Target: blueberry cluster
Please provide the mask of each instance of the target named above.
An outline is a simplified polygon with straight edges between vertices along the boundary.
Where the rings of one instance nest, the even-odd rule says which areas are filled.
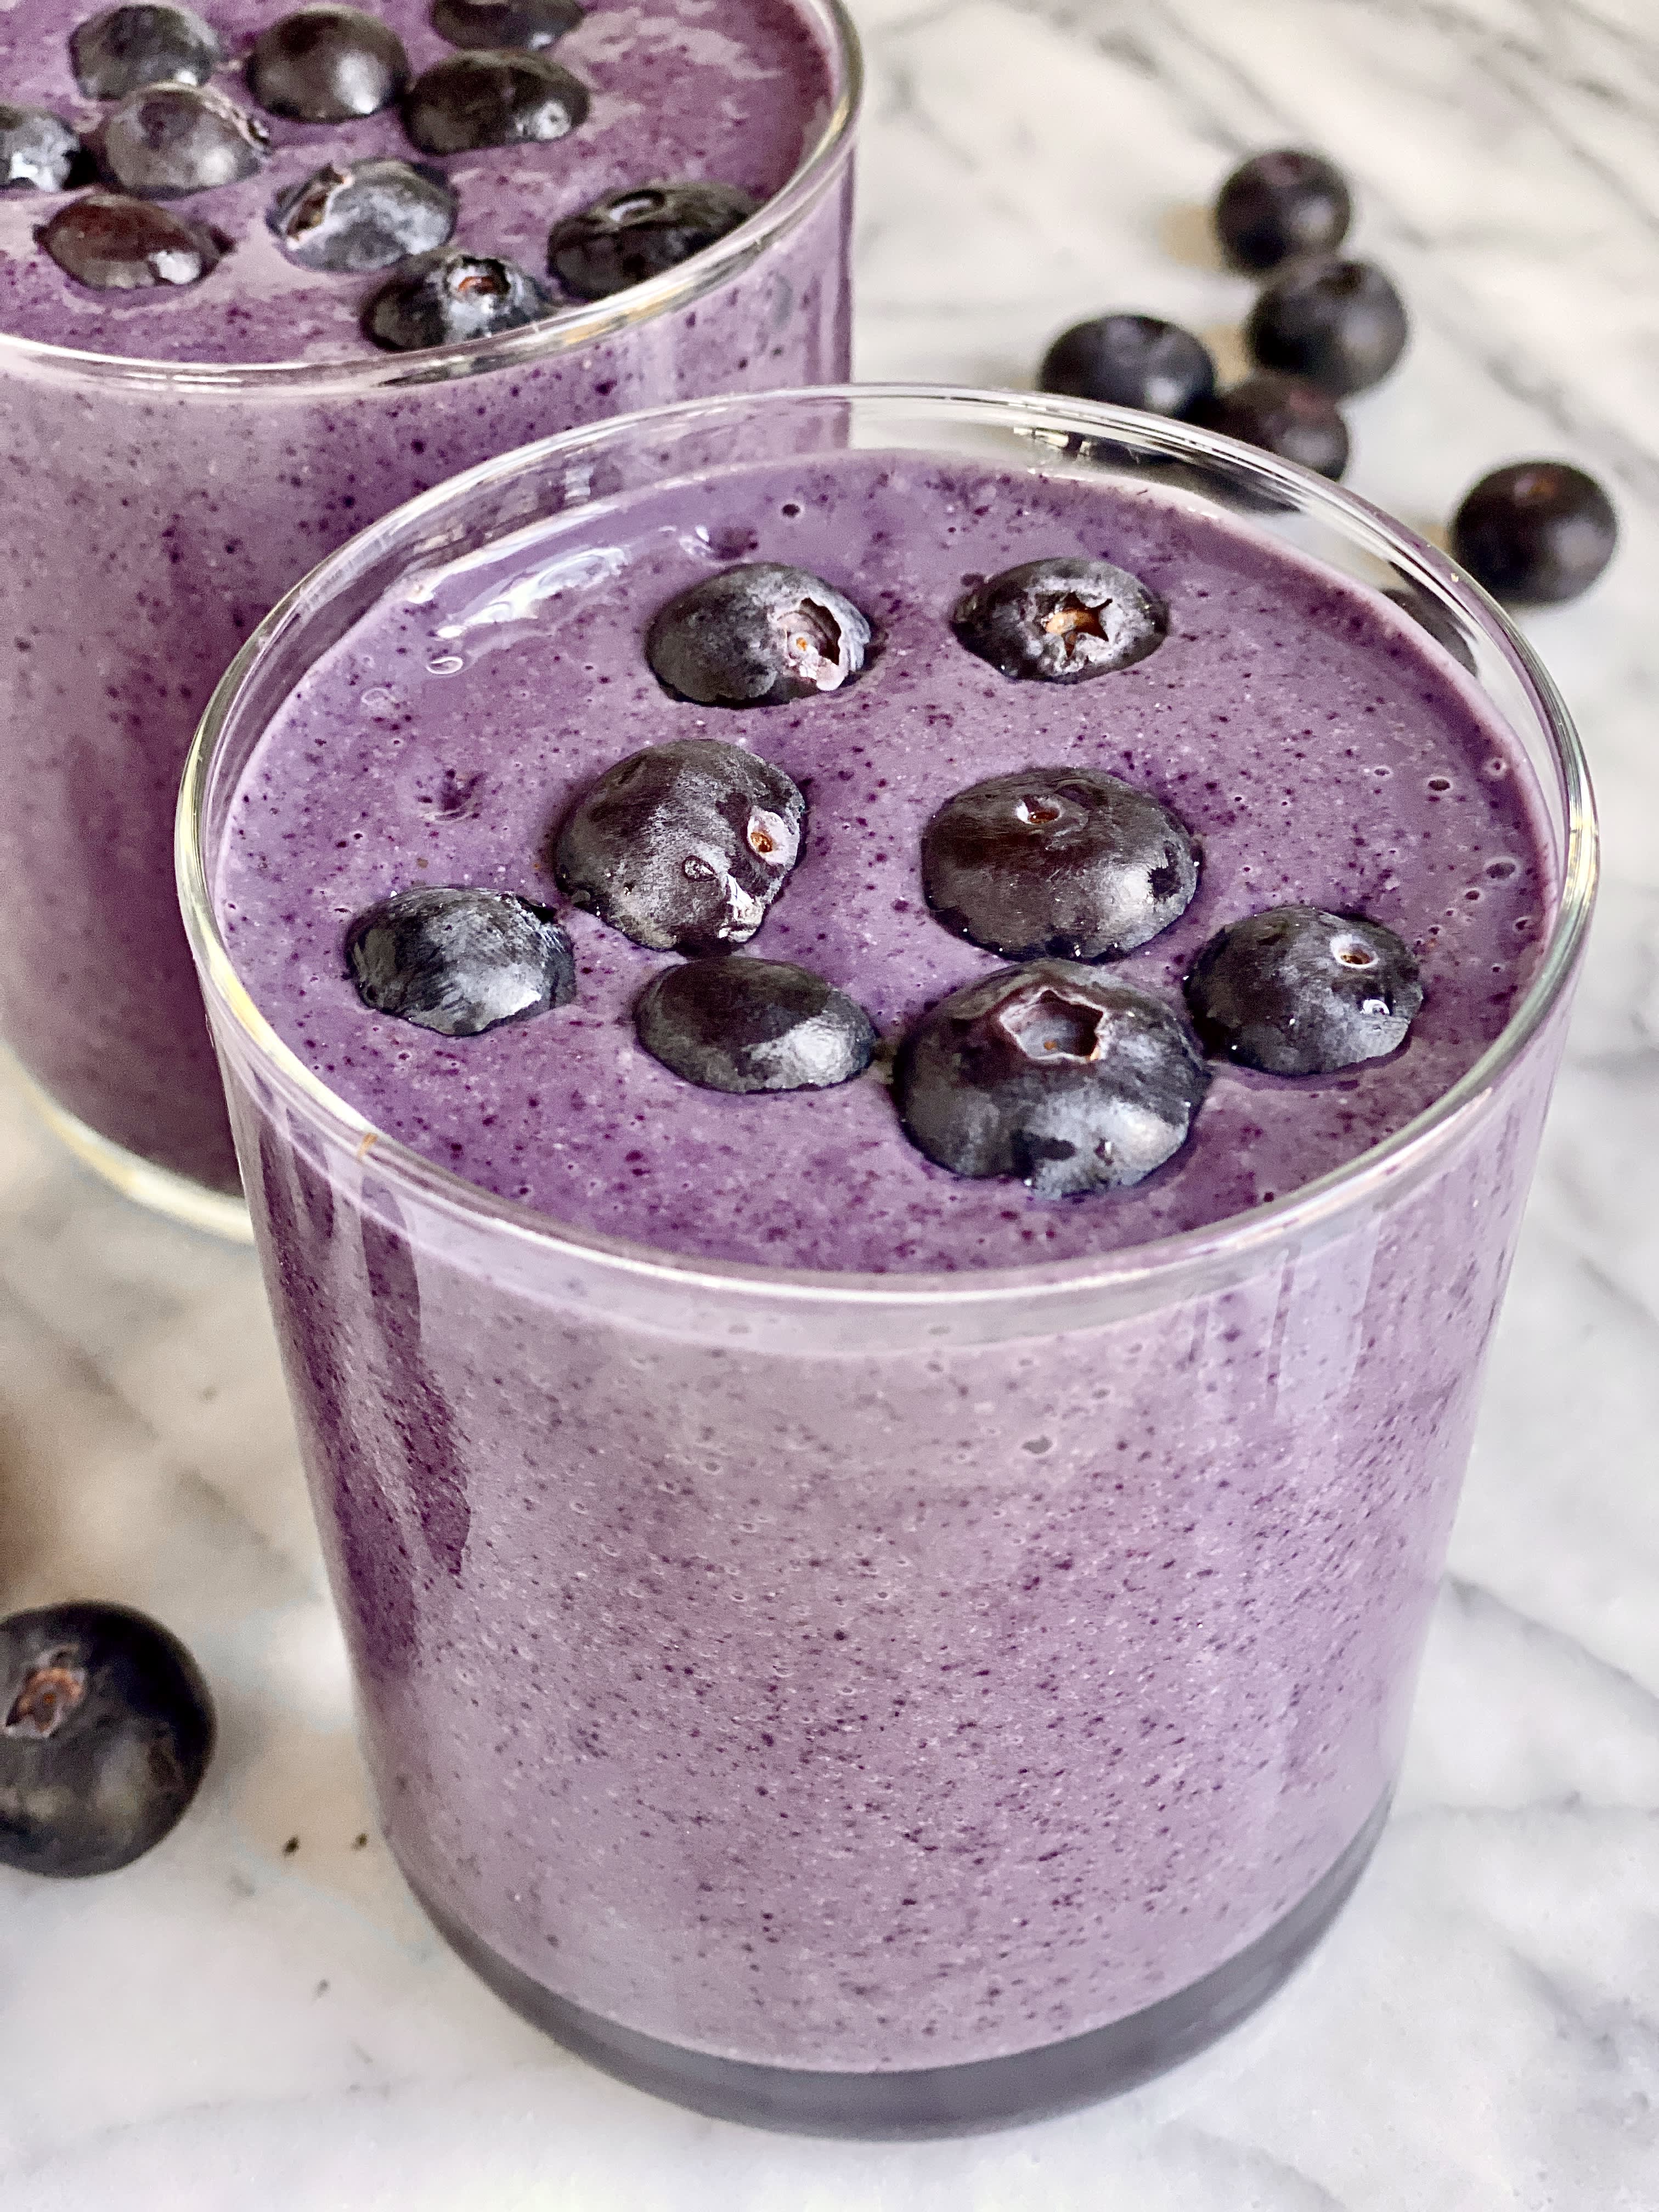
[[[434,0],[433,25],[458,51],[416,76],[398,36],[375,15],[327,0],[283,15],[261,32],[242,62],[246,90],[263,113],[310,125],[341,125],[398,105],[405,133],[423,161],[378,157],[326,165],[279,195],[267,214],[271,233],[302,266],[338,273],[392,272],[365,303],[362,326],[375,345],[399,352],[482,337],[538,320],[560,303],[542,280],[511,260],[453,247],[459,198],[437,161],[486,147],[552,142],[579,128],[589,114],[589,90],[549,51],[584,18],[579,0]],[[167,4],[123,4],[82,21],[69,37],[70,59],[80,90],[107,111],[86,138],[51,112],[0,104],[2,181],[53,192],[90,183],[94,188],[57,210],[37,234],[42,247],[72,278],[94,289],[128,290],[199,283],[231,249],[232,240],[209,222],[161,206],[255,176],[272,153],[270,126],[210,81],[230,60],[219,33],[191,9]],[[750,194],[722,183],[654,181],[611,192],[552,227],[547,270],[566,299],[593,301],[660,274],[715,242],[757,212]]]
[[[1277,908],[1224,927],[1204,947],[1185,982],[1185,1010],[1100,968],[1167,929],[1197,891],[1201,855],[1186,824],[1155,796],[1096,769],[1037,766],[988,779],[946,799],[923,829],[920,858],[925,901],[939,925],[1012,963],[951,994],[915,1023],[892,1054],[893,1097],[906,1134],[928,1158],[964,1177],[1015,1177],[1044,1197],[1133,1186],[1179,1151],[1208,1090],[1208,1051],[1275,1075],[1321,1074],[1395,1050],[1424,998],[1413,955],[1381,924],[1304,906]],[[731,1094],[833,1087],[863,1073],[878,1049],[875,1025],[856,1001],[798,964],[732,956],[754,936],[798,864],[809,807],[787,772],[737,744],[700,737],[652,745],[615,763],[575,802],[552,839],[552,871],[565,897],[642,947],[682,956],[646,985],[633,1010],[641,1046],[684,1081]],[[347,965],[367,1006],[454,1037],[547,1012],[575,994],[571,945],[553,914],[518,896],[480,889],[426,887],[398,892],[356,917],[346,937]],[[757,561],[707,577],[663,605],[647,629],[645,656],[672,698],[739,712],[803,701],[858,682],[878,647],[872,620],[844,592],[800,568]],[[1167,606],[1139,577],[1107,562],[1069,557],[1030,562],[974,582],[948,617],[958,642],[1010,680],[1072,684],[1127,668],[1158,648],[1170,629]]]

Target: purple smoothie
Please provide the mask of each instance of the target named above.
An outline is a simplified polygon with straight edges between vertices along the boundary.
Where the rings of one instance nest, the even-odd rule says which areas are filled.
[[[461,198],[457,243],[543,266],[549,224],[605,191],[666,174],[716,178],[774,201],[759,252],[704,257],[717,275],[634,322],[627,295],[501,340],[417,356],[376,354],[356,319],[378,277],[307,271],[283,254],[264,219],[277,193],[331,158],[411,150],[393,112],[345,126],[305,126],[268,117],[276,151],[257,178],[173,204],[234,236],[234,250],[199,285],[135,295],[76,286],[33,242],[65,196],[18,191],[0,199],[0,442],[25,559],[8,566],[0,690],[10,804],[0,836],[0,1028],[36,1081],[69,1113],[126,1151],[208,1187],[233,1190],[236,1174],[220,1090],[171,890],[170,824],[180,763],[210,688],[260,616],[315,561],[370,519],[461,468],[562,426],[686,394],[799,382],[845,373],[848,335],[845,258],[851,185],[845,58],[817,0],[663,0],[649,8],[595,9],[558,51],[594,94],[590,119],[558,143],[457,156],[445,165]],[[87,124],[97,112],[74,88],[64,9],[27,0],[0,15],[0,94]],[[384,0],[416,70],[450,51],[428,27],[424,0]],[[274,13],[252,0],[223,0],[206,11],[235,56]],[[216,81],[246,104],[238,62]]]

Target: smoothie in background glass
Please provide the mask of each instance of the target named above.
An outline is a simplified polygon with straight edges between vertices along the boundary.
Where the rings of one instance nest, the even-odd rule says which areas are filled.
[[[1595,860],[1581,758],[1556,698],[1500,616],[1411,535],[1328,484],[1184,426],[1020,397],[872,390],[690,406],[568,437],[477,471],[365,534],[290,597],[222,686],[191,761],[180,818],[180,875],[389,1841],[445,1936],[513,2003],[599,2063],[703,2110],[788,2126],[902,2134],[993,2124],[1075,2104],[1175,2062],[1259,2003],[1304,1956],[1357,1880],[1382,1820],[1589,912]],[[1104,769],[1153,793],[1200,841],[1203,874],[1186,913],[1108,971],[1169,997],[1219,925],[1288,901],[1364,913],[1413,946],[1427,994],[1403,1049],[1331,1075],[1289,1081],[1219,1065],[1185,1146],[1136,1188],[1057,1200],[936,1167],[906,1140],[879,1066],[836,1090],[737,1097],[688,1085],[639,1048],[630,1007],[667,957],[568,909],[576,997],[537,1019],[453,1039],[368,1011],[343,954],[352,918],[413,884],[471,884],[555,902],[548,840],[575,797],[639,746],[714,734],[786,769],[809,799],[803,858],[744,955],[805,964],[866,1006],[886,1037],[996,962],[927,911],[916,860],[922,824],[978,778],[1047,762]],[[752,558],[805,566],[874,617],[879,651],[858,681],[799,702],[738,714],[670,697],[645,665],[650,618],[697,579]],[[1109,556],[1168,602],[1169,635],[1137,665],[1078,685],[1013,683],[961,647],[947,621],[966,578],[1077,553]],[[1474,678],[1385,593],[1399,592],[1467,647]]]
[[[329,162],[416,155],[393,107],[343,125],[295,123],[257,109],[240,64],[254,35],[284,12],[252,0],[216,0],[204,12],[231,57],[211,83],[261,119],[272,149],[256,176],[164,204],[234,241],[200,283],[138,291],[97,290],[72,281],[36,243],[36,233],[76,194],[15,189],[0,198],[0,442],[17,550],[0,586],[0,739],[9,798],[0,834],[0,1029],[60,1133],[135,1195],[232,1231],[242,1218],[223,1101],[172,889],[169,830],[188,738],[216,680],[261,616],[316,560],[378,514],[464,467],[563,427],[688,395],[817,380],[846,373],[849,333],[847,258],[858,64],[854,33],[833,0],[653,0],[647,8],[596,7],[557,44],[556,58],[590,92],[587,118],[557,142],[475,150],[439,162],[459,197],[455,244],[517,260],[545,282],[549,227],[607,191],[661,177],[718,179],[752,194],[761,212],[710,248],[655,280],[498,336],[409,354],[378,351],[359,326],[364,302],[390,271],[346,275],[304,268],[276,241],[265,216],[281,194]],[[79,92],[67,46],[79,14],[52,0],[22,0],[0,15],[0,99],[51,109],[89,134],[111,107]],[[417,72],[450,53],[422,0],[376,0]]]

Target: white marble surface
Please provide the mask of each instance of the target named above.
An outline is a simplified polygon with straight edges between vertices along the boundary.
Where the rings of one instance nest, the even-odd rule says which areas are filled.
[[[1583,721],[1607,820],[1607,890],[1427,1662],[1401,1808],[1356,1902],[1304,1978],[1231,2043],[1154,2088],[1089,2114],[988,2140],[901,2149],[801,2143],[700,2121],[618,2087],[544,2045],[478,1989],[430,1936],[371,1839],[342,1674],[258,1287],[248,1257],[150,1222],[87,1182],[0,1096],[0,1592],[8,1605],[100,1593],[150,1607],[187,1636],[219,1692],[224,1746],[198,1808],[149,1861],[86,1887],[0,1878],[0,2204],[34,2212],[1623,2212],[1659,2205],[1659,13],[1638,0],[862,0],[874,78],[863,170],[861,371],[1018,383],[1062,323],[1108,307],[1141,307],[1224,331],[1249,295],[1212,264],[1195,210],[1242,151],[1285,141],[1323,144],[1358,182],[1361,241],[1403,281],[1418,334],[1401,372],[1354,408],[1359,489],[1430,524],[1486,465],[1535,453],[1577,458],[1611,482],[1626,524],[1620,562],[1593,599],[1532,625]]]

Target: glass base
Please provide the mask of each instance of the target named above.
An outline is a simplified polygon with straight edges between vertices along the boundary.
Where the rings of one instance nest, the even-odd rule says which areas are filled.
[[[410,1885],[441,1935],[499,1997],[573,2052],[638,2088],[715,2118],[787,2131],[869,2139],[908,2139],[972,2133],[1048,2118],[1132,2088],[1197,2052],[1237,2025],[1278,1990],[1316,1945],[1352,1893],[1381,1834],[1389,1808],[1386,1796],[1350,1846],[1312,1891],[1261,1938],[1202,1979],[1121,2021],[1054,2045],[1015,2055],[932,2069],[876,2073],[819,2072],[730,2060],[674,2045],[619,2026],[550,1993]]]
[[[38,1115],[79,1161],[130,1200],[179,1223],[230,1242],[249,1245],[253,1238],[245,1200],[210,1189],[127,1151],[73,1116],[20,1068],[17,1077]]]

